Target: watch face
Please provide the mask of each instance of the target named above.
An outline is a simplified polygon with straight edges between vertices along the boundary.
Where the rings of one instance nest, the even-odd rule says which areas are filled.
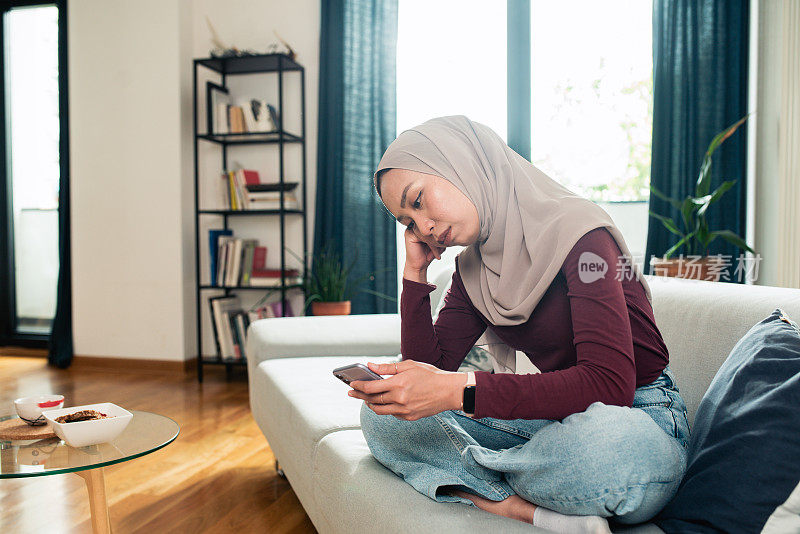
[[[476,386],[466,386],[463,391],[463,412],[470,414],[475,414],[475,394]]]

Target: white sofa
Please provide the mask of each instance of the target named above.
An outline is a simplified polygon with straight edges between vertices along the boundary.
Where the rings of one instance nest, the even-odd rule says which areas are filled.
[[[335,367],[355,362],[390,361],[400,353],[400,320],[397,314],[335,317],[306,317],[260,320],[250,325],[247,346],[251,411],[292,486],[317,530],[323,533],[382,532],[501,532],[508,533],[537,531],[529,525],[459,504],[440,504],[420,494],[372,457],[360,429],[359,416],[361,401],[346,396],[347,387],[330,374]],[[652,290],[655,319],[670,352],[670,364],[688,408],[690,424],[704,392],[734,345],[751,327],[779,307],[796,320],[800,320],[800,290],[646,276]],[[444,271],[435,282],[438,290],[432,293],[432,308],[437,304],[451,271]],[[662,532],[652,524],[633,528],[645,532]]]

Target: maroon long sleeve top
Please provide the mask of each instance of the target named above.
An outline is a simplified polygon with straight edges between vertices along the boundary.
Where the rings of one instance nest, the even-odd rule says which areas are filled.
[[[565,259],[561,269],[526,322],[512,326],[494,326],[470,301],[456,265],[451,286],[435,324],[431,320],[429,294],[436,286],[403,279],[401,302],[401,346],[403,358],[429,363],[444,370],[455,371],[488,326],[507,345],[526,354],[542,373],[522,375],[476,371],[475,417],[492,417],[502,419],[547,419],[560,420],[571,414],[585,411],[590,404],[599,401],[609,405],[632,406],[635,388],[652,382],[668,364],[668,351],[655,322],[652,307],[641,284],[627,263],[617,261],[622,255],[615,240],[605,228],[597,228],[582,236]],[[594,253],[605,261],[608,267],[603,277],[592,281],[579,273],[579,260],[584,252]]]

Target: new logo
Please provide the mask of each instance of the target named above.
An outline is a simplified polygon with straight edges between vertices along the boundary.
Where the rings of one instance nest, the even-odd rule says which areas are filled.
[[[579,258],[578,266],[579,272],[579,279],[584,283],[591,283],[604,277],[608,270],[608,264],[603,258],[598,255],[591,252],[583,252]]]

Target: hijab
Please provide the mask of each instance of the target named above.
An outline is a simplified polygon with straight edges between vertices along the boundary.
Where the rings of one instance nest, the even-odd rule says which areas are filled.
[[[561,268],[568,254],[580,238],[592,229],[603,227],[610,232],[637,278],[644,287],[648,300],[652,301],[650,289],[634,261],[621,233],[611,218],[599,205],[574,193],[554,180],[510,148],[491,128],[462,116],[447,116],[433,119],[403,132],[389,146],[378,165],[376,174],[384,169],[397,168],[434,175],[448,180],[470,199],[477,209],[480,223],[478,240],[458,254],[459,273],[471,302],[493,326],[511,326],[526,322]],[[495,363],[513,372],[515,351],[500,346],[498,337],[488,334],[487,339]],[[617,266],[607,266],[606,275],[613,273]]]

